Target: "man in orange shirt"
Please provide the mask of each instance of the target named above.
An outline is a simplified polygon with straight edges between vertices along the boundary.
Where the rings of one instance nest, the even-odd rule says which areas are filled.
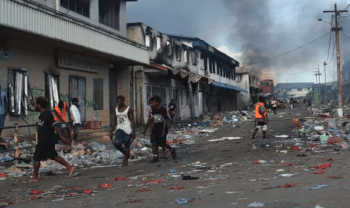
[[[64,123],[65,122],[67,121],[66,116],[67,112],[68,113],[69,119],[72,120],[68,105],[64,102],[63,101],[59,101],[58,105],[55,107],[54,112],[54,117],[55,121]],[[66,124],[59,124],[59,128],[61,132],[62,130],[64,134],[63,136],[65,136],[69,139],[70,139],[70,135],[69,132],[70,132]]]
[[[260,96],[259,99],[259,101],[257,105],[255,110],[255,114],[257,125],[251,137],[251,139],[255,139],[255,134],[260,130],[262,130],[263,134],[263,138],[266,139],[267,124],[268,120],[267,115],[266,105],[264,97]]]

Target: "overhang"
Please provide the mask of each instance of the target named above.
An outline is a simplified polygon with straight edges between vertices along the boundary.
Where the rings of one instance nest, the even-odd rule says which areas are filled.
[[[227,89],[233,90],[241,92],[245,92],[248,93],[248,91],[244,89],[242,89],[238,87],[231,85],[224,84],[217,82],[212,82],[211,84],[214,86]]]

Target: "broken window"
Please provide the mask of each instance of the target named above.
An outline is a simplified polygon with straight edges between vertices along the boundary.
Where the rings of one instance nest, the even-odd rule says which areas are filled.
[[[176,44],[175,47],[176,59],[179,61],[181,61],[181,46],[180,46]]]
[[[117,30],[119,30],[119,19],[120,1],[118,0],[99,0],[99,22],[101,23]]]
[[[161,52],[162,50],[162,38],[159,36],[157,36],[157,52]]]
[[[188,62],[189,56],[188,58],[189,53],[188,55],[188,50],[184,50],[184,62],[187,63],[188,63]]]
[[[193,51],[192,54],[192,63],[193,65],[197,65],[198,53],[197,51]]]
[[[84,16],[86,17],[90,17],[90,0],[61,0],[60,3],[61,6],[67,9]]]
[[[59,75],[50,74],[46,74],[45,77],[45,97],[49,100],[49,104],[48,109],[53,111],[56,105],[57,107],[59,100]]]
[[[167,54],[170,56],[172,53],[172,46],[170,41],[168,39],[167,42]]]
[[[151,35],[147,34],[145,36],[145,45],[146,47],[150,47],[150,36]]]
[[[8,97],[9,113],[12,115],[27,116],[28,114],[28,103],[34,105],[34,102],[29,89],[29,81],[28,76],[25,75],[25,72],[27,72],[27,69],[23,68],[9,68],[8,71]]]
[[[93,109],[96,110],[103,110],[103,79],[99,78],[94,78],[93,81],[93,103],[94,101]]]

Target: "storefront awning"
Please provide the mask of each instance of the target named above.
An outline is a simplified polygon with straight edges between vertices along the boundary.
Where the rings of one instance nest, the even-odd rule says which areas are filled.
[[[248,93],[248,91],[244,89],[242,89],[238,87],[231,85],[224,84],[217,82],[212,82],[211,84],[217,87],[228,89],[235,90],[240,92],[244,92]]]

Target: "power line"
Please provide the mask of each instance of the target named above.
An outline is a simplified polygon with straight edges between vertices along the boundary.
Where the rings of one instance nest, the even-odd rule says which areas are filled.
[[[350,38],[342,31],[341,31],[346,38],[350,40]]]
[[[318,38],[313,40],[310,42],[296,48],[286,52],[270,58],[267,58],[267,59],[256,62],[249,64],[243,66],[246,66],[254,65],[256,64],[268,61],[269,60],[282,56],[297,50],[303,47],[316,41],[328,35],[330,33],[326,33],[326,34]]]
[[[347,10],[349,8],[350,4],[349,5],[343,10]],[[342,12],[338,13],[340,14],[344,13]]]

